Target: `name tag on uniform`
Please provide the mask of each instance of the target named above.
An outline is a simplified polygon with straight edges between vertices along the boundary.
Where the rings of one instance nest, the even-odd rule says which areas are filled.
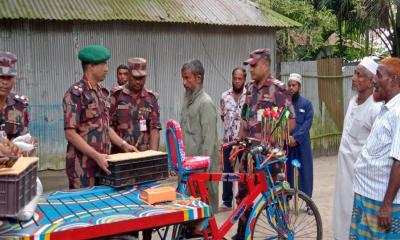
[[[118,104],[117,109],[129,109],[129,105],[119,105]]]
[[[259,109],[257,112],[257,121],[261,122],[262,120],[263,115],[264,111],[264,109]]]
[[[264,94],[263,96],[263,100],[266,101],[271,101],[271,98],[269,94]]]
[[[306,111],[303,109],[299,109],[299,113],[300,112],[304,113]]]
[[[146,120],[142,119],[140,121],[139,119],[140,131],[147,131],[147,129]]]

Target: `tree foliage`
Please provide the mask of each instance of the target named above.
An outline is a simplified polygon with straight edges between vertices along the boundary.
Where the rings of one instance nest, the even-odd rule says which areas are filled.
[[[338,30],[341,36],[365,42],[365,49],[367,53],[372,54],[372,39],[369,38],[371,32],[375,33],[375,34],[385,46],[390,55],[395,56],[400,56],[400,0],[318,0],[313,4],[319,8],[330,9],[334,12],[337,17],[338,23]]]
[[[302,24],[301,27],[289,29],[284,29],[277,32],[277,53],[278,61],[305,60],[314,60],[320,52],[327,44],[327,40],[331,33],[335,32],[336,26],[336,19],[332,12],[325,8],[315,9],[312,3],[302,0],[258,0],[258,3],[264,8],[269,8],[298,22]]]

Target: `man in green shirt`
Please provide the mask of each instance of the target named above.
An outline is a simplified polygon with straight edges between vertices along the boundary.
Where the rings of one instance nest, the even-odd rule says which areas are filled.
[[[203,90],[204,74],[204,68],[202,64],[199,60],[193,60],[184,64],[181,70],[181,74],[185,90],[185,95],[181,112],[181,125],[185,150],[187,156],[209,156],[211,160],[209,171],[212,172],[219,172],[219,144],[217,130],[217,109],[210,96]],[[215,214],[218,210],[218,199],[219,195],[218,190],[218,183],[214,183],[207,184],[210,200],[210,204]]]

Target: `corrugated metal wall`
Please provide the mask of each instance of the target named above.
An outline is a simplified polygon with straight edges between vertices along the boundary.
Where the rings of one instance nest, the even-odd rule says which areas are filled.
[[[303,86],[301,90],[303,95],[312,101],[313,107],[314,107],[315,115],[320,115],[320,100],[318,92],[318,80],[317,76],[318,74],[316,61],[306,61],[302,62],[285,62],[281,63],[281,80],[287,83],[290,73],[297,73],[302,75]]]
[[[64,93],[72,83],[80,79],[82,74],[80,63],[76,57],[79,49],[86,44],[102,44],[110,49],[112,53],[112,57],[109,62],[110,73],[103,84],[110,88],[116,83],[115,72],[117,66],[122,63],[126,63],[128,58],[137,56],[148,59],[149,75],[145,86],[158,92],[160,96],[161,120],[164,127],[168,119],[179,119],[180,108],[184,91],[180,75],[180,68],[186,61],[196,58],[202,61],[205,67],[205,89],[218,104],[221,93],[231,86],[231,70],[236,66],[240,66],[251,50],[262,47],[270,47],[275,53],[275,31],[264,28],[234,27],[225,27],[208,25],[135,23],[131,22],[92,22],[0,21],[0,49],[15,52],[18,57],[17,67],[18,73],[16,91],[31,98],[31,133],[39,139],[40,169],[57,169],[64,168],[64,160],[66,143],[64,137],[63,127],[62,98]]]
[[[350,99],[356,94],[356,92],[352,90],[352,76],[354,71],[356,67],[356,65],[352,64],[354,65],[343,66],[342,70],[343,74],[343,86],[344,92],[343,90],[344,98],[344,114],[345,112],[346,114]]]
[[[311,100],[316,115],[320,115],[321,111],[321,101],[318,92],[318,76],[317,61],[306,61],[302,62],[281,62],[281,80],[287,83],[290,73],[298,73],[302,75],[303,84],[302,89],[302,94]],[[344,110],[344,114],[346,113],[348,104],[351,98],[355,94],[351,87],[351,81],[352,75],[356,66],[354,65],[347,66],[343,66],[342,70],[343,74],[343,94]]]

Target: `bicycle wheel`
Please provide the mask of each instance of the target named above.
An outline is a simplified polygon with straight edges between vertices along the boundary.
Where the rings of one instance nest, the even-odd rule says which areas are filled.
[[[253,230],[251,234],[251,239],[313,239],[322,240],[323,233],[321,216],[314,202],[305,194],[299,191],[298,195],[299,199],[298,204],[298,215],[295,214],[295,203],[294,190],[284,190],[284,193],[279,195],[286,197],[287,201],[280,200],[276,202],[267,201],[258,214],[255,221]],[[286,206],[286,210],[282,211],[279,207],[279,203],[282,206]],[[276,223],[282,220],[284,224]]]

